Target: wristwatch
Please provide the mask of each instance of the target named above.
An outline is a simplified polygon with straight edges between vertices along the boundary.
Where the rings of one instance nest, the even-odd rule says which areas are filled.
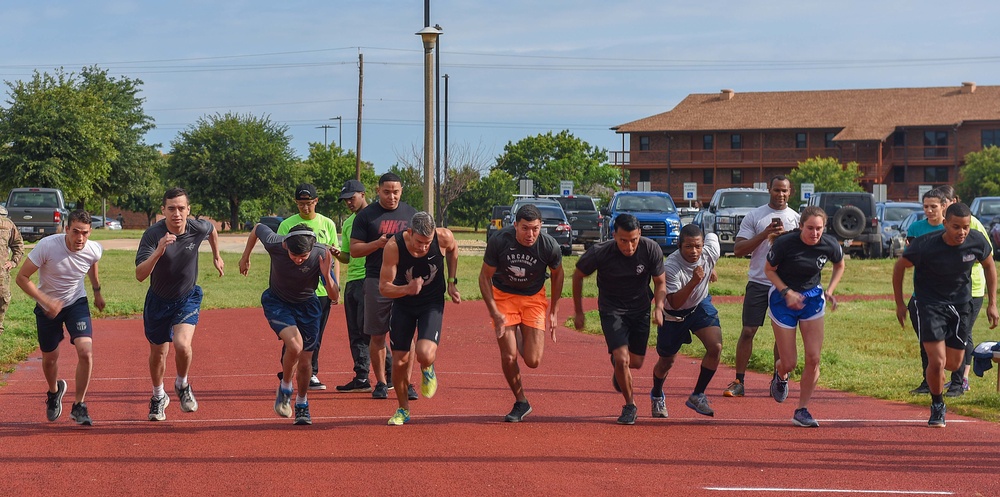
[[[457,276],[452,278],[448,278],[447,281],[449,283],[453,283],[457,284],[458,282]]]
[[[786,287],[778,292],[783,297],[785,297],[787,293],[791,290],[790,287]]]

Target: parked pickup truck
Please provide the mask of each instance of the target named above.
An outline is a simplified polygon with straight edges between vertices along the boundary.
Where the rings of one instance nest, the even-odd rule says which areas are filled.
[[[621,191],[614,194],[608,206],[600,210],[605,220],[602,232],[603,239],[607,240],[613,238],[614,222],[618,215],[625,213],[633,214],[639,222],[642,234],[659,244],[665,255],[671,253],[677,249],[678,239],[681,223],[679,215],[671,196],[665,192],[649,191]]]
[[[750,211],[768,203],[770,199],[769,191],[744,188],[725,188],[718,190],[714,193],[706,212],[702,214],[700,227],[704,233],[716,233],[719,239],[722,254],[734,251],[735,239],[743,219]]]
[[[62,232],[69,212],[61,190],[52,188],[15,188],[10,191],[6,204],[8,216],[19,229],[25,241],[33,242],[52,234]]]

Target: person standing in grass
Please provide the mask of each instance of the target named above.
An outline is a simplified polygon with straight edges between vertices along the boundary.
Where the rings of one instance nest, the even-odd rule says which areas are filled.
[[[342,298],[344,305],[347,334],[353,362],[354,378],[345,384],[336,386],[336,391],[345,393],[358,392],[370,392],[374,389],[369,380],[370,364],[369,339],[364,330],[364,311],[365,297],[364,290],[366,257],[351,257],[349,250],[341,254],[348,256],[348,268],[344,281]],[[342,224],[342,238],[341,247],[350,247],[350,243],[354,221],[358,213],[368,205],[365,195],[365,186],[358,180],[352,179],[345,182],[340,192],[340,198],[352,213]]]
[[[572,281],[574,312],[574,327],[581,331],[585,325],[585,316],[582,303],[583,279],[597,271],[598,307],[604,337],[614,364],[614,375],[626,401],[619,419],[618,424],[633,425],[636,420],[637,409],[634,401],[631,369],[640,369],[644,361],[650,330],[650,300],[654,305],[653,317],[658,326],[663,323],[663,309],[666,290],[662,251],[656,242],[642,236],[638,220],[632,214],[622,214],[616,218],[612,240],[600,243],[585,252],[577,262]],[[650,290],[650,281],[654,283],[654,290]],[[654,417],[657,412],[654,399]]]
[[[919,339],[928,357],[926,376],[932,400],[928,425],[932,427],[944,427],[946,410],[943,398],[945,370],[956,371],[962,367],[966,346],[966,334],[972,308],[970,271],[977,260],[984,268],[987,300],[987,314],[991,329],[995,328],[1000,320],[996,302],[997,280],[991,245],[981,233],[971,229],[971,212],[965,204],[957,203],[947,207],[944,220],[944,230],[922,235],[911,242],[895,265],[892,279],[898,322],[904,327],[908,308],[914,317]],[[904,303],[902,288],[906,270],[914,267],[914,294],[908,306]]]
[[[379,290],[384,297],[394,299],[389,324],[389,332],[392,351],[392,376],[399,407],[389,420],[388,425],[402,425],[410,419],[406,369],[410,366],[414,352],[422,372],[421,394],[426,398],[434,397],[438,385],[434,364],[441,334],[445,290],[454,303],[461,303],[456,274],[458,263],[457,243],[451,231],[445,228],[436,228],[433,218],[425,211],[414,213],[407,230],[395,235],[384,248]],[[413,341],[416,333],[416,345],[411,349]]]
[[[8,216],[8,212],[5,207],[0,206],[0,336],[4,331],[3,321],[11,300],[10,285],[10,271],[18,265],[24,254],[24,244],[18,228]]]
[[[188,194],[182,188],[171,188],[165,192],[161,206],[164,218],[146,229],[139,243],[135,261],[135,278],[141,282],[150,279],[150,284],[143,307],[143,322],[146,338],[150,345],[149,367],[153,390],[149,405],[148,419],[153,422],[166,420],[165,409],[169,402],[163,383],[170,343],[174,345],[176,370],[175,389],[183,412],[195,412],[199,407],[188,380],[193,358],[193,337],[198,320],[204,291],[197,285],[199,246],[207,239],[212,249],[214,265],[220,277],[224,276],[224,262],[219,251],[217,232],[208,220],[189,219],[190,205]]]
[[[819,207],[809,206],[800,215],[800,228],[775,238],[767,255],[765,273],[773,286],[769,294],[769,308],[778,354],[770,387],[771,397],[778,402],[784,402],[788,394],[788,374],[798,365],[795,335],[796,325],[800,329],[805,357],[805,365],[801,376],[799,403],[792,420],[794,425],[802,427],[818,427],[819,423],[812,417],[807,407],[818,381],[824,329],[825,308],[828,304],[831,310],[836,310],[837,302],[833,295],[845,269],[842,248],[834,237],[824,234],[827,218],[826,213]],[[829,263],[834,263],[830,283],[825,290],[821,285],[822,270]]]
[[[106,307],[101,291],[98,263],[104,253],[101,245],[88,239],[92,231],[90,214],[82,210],[77,210],[69,214],[66,233],[53,235],[41,239],[30,253],[16,276],[16,283],[26,294],[37,302],[34,311],[40,348],[42,352],[42,368],[48,387],[46,403],[46,416],[49,421],[56,421],[62,413],[62,400],[67,388],[66,381],[58,378],[58,346],[64,337],[63,328],[68,332],[77,354],[75,397],[70,416],[72,420],[81,425],[93,425],[85,399],[92,373],[93,327],[83,280],[84,274],[89,278],[94,294],[94,305],[100,312]],[[37,270],[40,284],[35,285],[30,278]]]
[[[264,314],[273,331],[283,343],[283,369],[274,404],[274,411],[280,416],[289,418],[293,415],[291,399],[297,386],[294,413],[296,425],[312,425],[307,395],[312,371],[311,357],[315,350],[322,312],[315,290],[321,280],[333,304],[338,303],[340,289],[330,276],[333,257],[327,246],[316,243],[316,234],[306,224],[298,224],[286,235],[276,235],[267,225],[257,224],[248,236],[246,246],[239,263],[240,273],[246,276],[250,268],[250,257],[258,238],[270,256],[269,287],[262,292],[261,301]],[[291,383],[294,375],[296,384]]]

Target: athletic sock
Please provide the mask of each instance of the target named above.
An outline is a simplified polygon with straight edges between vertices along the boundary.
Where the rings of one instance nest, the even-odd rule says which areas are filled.
[[[700,369],[699,375],[693,394],[697,395],[698,394],[704,393],[707,387],[714,375],[716,371],[714,370],[708,369],[703,366]]]
[[[665,381],[666,377],[662,378],[657,378],[654,373],[653,378],[653,386],[651,392],[651,397],[663,397],[664,395],[662,389],[663,385]]]
[[[162,383],[159,385],[154,387],[153,390],[153,397],[157,398],[161,398],[166,395],[164,390],[164,386]]]
[[[737,373],[736,375],[736,379],[742,384],[746,383],[745,382],[745,373]]]
[[[932,403],[943,403],[943,394],[939,394],[935,395],[933,394],[931,395],[932,399]]]
[[[293,391],[294,387],[292,383],[290,382],[286,382],[285,380],[281,380],[280,385],[281,390],[286,391]]]
[[[188,380],[187,376],[178,376],[175,380],[175,387],[179,390],[187,386],[188,386]]]
[[[295,400],[296,405],[308,404],[307,397],[306,395],[297,395],[296,398],[296,402]]]

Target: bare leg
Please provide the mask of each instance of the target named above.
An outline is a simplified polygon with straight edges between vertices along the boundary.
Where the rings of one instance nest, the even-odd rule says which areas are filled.
[[[283,329],[278,336],[284,343],[285,352],[282,358],[282,377],[284,382],[292,383],[293,375],[296,371],[300,355],[303,350],[303,342],[300,332],[296,326],[290,326]],[[308,381],[311,374],[306,377],[306,389],[308,386]],[[309,366],[311,373],[311,363],[307,363]],[[297,379],[301,383],[301,377]]]
[[[50,352],[43,352],[43,357],[42,368],[48,387],[48,392],[55,393],[58,391],[57,385],[58,375],[58,363],[59,351],[57,347],[56,349]]]
[[[193,351],[192,344],[195,326],[188,324],[178,324],[173,327],[173,341],[175,356],[175,361],[178,378],[184,378],[188,376],[193,359]]]
[[[163,379],[165,371],[166,359],[170,346],[170,341],[159,345],[150,343],[149,369],[153,386],[156,387],[163,385]]]
[[[408,385],[407,372],[412,362],[412,353],[408,351],[394,351],[392,353],[392,376],[395,392],[399,407],[404,409],[409,410],[409,402],[407,388]]]
[[[376,379],[376,383],[385,383],[386,379],[386,372],[385,368],[386,358],[386,334],[374,335],[370,336],[369,348],[371,365],[371,370],[374,374]]]
[[[75,398],[75,403],[81,403],[85,401],[85,397],[88,390],[92,372],[92,339],[87,337],[76,338],[75,343],[78,359],[76,371]]]
[[[527,401],[523,389],[518,362],[518,353],[517,340],[515,334],[515,327],[507,327],[506,333],[501,337],[497,339],[500,350],[500,356],[502,369],[505,377],[517,401],[522,402]]]
[[[799,408],[806,408],[819,379],[821,353],[824,336],[824,319],[820,318],[807,321],[799,321],[802,338],[805,358],[805,363],[800,383],[800,391]]]

